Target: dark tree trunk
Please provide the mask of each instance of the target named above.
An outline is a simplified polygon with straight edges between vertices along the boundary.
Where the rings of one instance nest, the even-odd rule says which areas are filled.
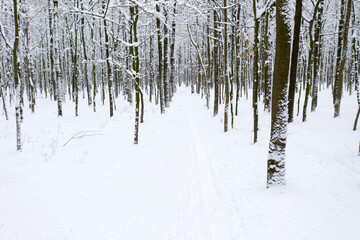
[[[228,69],[228,61],[227,57],[228,55],[227,50],[228,52],[227,32],[227,0],[224,0],[224,38],[223,36],[224,42],[224,68],[225,80],[224,78],[225,84],[225,100],[224,119],[224,132],[227,132],[228,130],[229,109],[230,97]]]
[[[57,98],[58,112],[58,116],[62,116],[62,97],[63,99],[62,92],[62,80],[60,66],[60,30],[58,26],[58,2],[54,0],[54,17],[53,22],[54,20],[54,26],[53,31],[55,38],[54,56],[55,62],[55,76],[56,86]]]
[[[313,80],[312,95],[312,99],[311,110],[313,113],[316,109],[318,100],[319,77],[320,79],[319,72],[320,65],[321,51],[321,40],[322,26],[323,22],[322,19],[324,2],[325,1],[321,0],[319,6],[315,24],[314,43],[314,51],[313,72]]]
[[[84,76],[86,85],[88,102],[89,107],[92,103],[91,90],[91,88],[88,77],[88,61],[86,45],[85,36],[85,30],[84,32],[85,26],[85,18],[86,17],[82,16],[81,21],[81,35],[83,48],[84,62]],[[84,9],[83,2],[82,0],[81,3],[81,9]]]
[[[259,80],[258,67],[258,62],[259,54],[258,50],[259,46],[259,20],[257,17],[257,0],[253,0],[253,9],[255,26],[254,33],[254,52],[253,73],[253,131],[254,135],[253,136],[253,142],[255,143],[257,142],[258,122],[258,84]]]
[[[218,15],[215,9],[214,10],[213,14],[214,18],[214,41],[213,56],[214,76],[214,111],[213,113],[215,117],[218,113],[219,99],[219,72],[218,61],[219,45],[218,36],[219,38],[218,31]]]
[[[170,98],[170,102],[175,91],[176,86],[175,81],[175,50],[176,24],[176,1],[174,1],[173,10],[172,29],[171,33],[172,33],[171,39],[170,52],[170,64],[171,68],[169,88]]]
[[[169,93],[169,81],[167,73],[168,73],[168,42],[169,38],[168,33],[169,32],[168,28],[166,24],[164,24],[164,37],[163,46],[164,50],[163,51],[163,83],[164,95],[165,107],[169,107],[170,96]],[[164,14],[166,21],[168,20],[167,11],[166,7],[164,7]]]
[[[274,73],[272,95],[271,131],[268,159],[267,174],[267,187],[270,187],[274,185],[281,185],[286,183],[285,176],[285,155],[287,131],[288,116],[287,107],[287,97],[288,95],[287,90],[290,56],[290,27],[288,21],[288,15],[289,1],[285,0],[276,0],[276,47]]]
[[[55,77],[54,57],[54,41],[53,22],[53,10],[51,7],[51,0],[48,0],[48,4],[49,22],[49,34],[50,36],[49,43],[50,50],[49,48],[50,68],[50,81],[52,85],[51,90],[54,100],[57,100],[57,94],[56,89],[57,87]]]
[[[343,35],[342,49],[341,54],[339,70],[337,72],[338,78],[336,79],[338,83],[336,91],[335,101],[334,108],[334,117],[338,117],[340,113],[340,107],[342,95],[343,82],[345,65],[346,59],[347,46],[348,38],[349,26],[351,11],[351,0],[347,0],[346,14],[345,23]]]
[[[20,105],[20,89],[21,81],[19,77],[19,64],[18,59],[19,37],[19,24],[18,5],[17,0],[13,1],[14,14],[15,36],[14,44],[13,49],[13,67],[14,73],[15,93],[16,103],[15,103],[16,125],[17,147],[17,151],[21,151],[22,147],[21,142],[21,126]]]
[[[105,45],[105,50],[107,67],[108,83],[109,99],[110,113],[110,117],[114,116],[113,115],[114,108],[113,97],[113,80],[112,67],[112,63],[110,57],[110,45],[108,32],[107,28],[107,24],[106,15],[107,9],[109,2],[108,2],[106,7],[106,0],[103,1],[104,17],[103,23],[104,25]]]
[[[158,90],[160,94],[160,112],[163,114],[165,111],[165,99],[164,95],[163,78],[163,72],[162,74],[163,68],[163,63],[162,65],[163,60],[161,36],[161,23],[159,18],[156,19],[157,33],[158,53]],[[160,8],[158,4],[156,6],[156,10],[160,15]]]
[[[337,53],[336,57],[335,76],[334,84],[333,89],[333,104],[335,105],[336,98],[338,86],[339,84],[339,76],[341,57],[342,47],[344,32],[345,11],[345,0],[341,0],[340,13],[340,17],[338,31]]]
[[[296,80],[297,73],[298,59],[299,46],[300,38],[301,21],[302,13],[302,0],[296,0],[295,14],[295,18],[294,20],[295,24],[294,27],[294,31],[292,47],[291,63],[290,72],[289,86],[288,107],[288,121],[293,123],[294,107],[295,98]]]

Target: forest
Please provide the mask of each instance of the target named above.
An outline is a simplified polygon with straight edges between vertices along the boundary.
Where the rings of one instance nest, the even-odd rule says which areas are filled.
[[[0,196],[0,213],[0,239],[92,239],[357,239],[360,233],[360,205],[357,200],[360,195],[360,143],[357,123],[360,115],[360,0],[0,0]],[[52,219],[52,225],[45,219]]]

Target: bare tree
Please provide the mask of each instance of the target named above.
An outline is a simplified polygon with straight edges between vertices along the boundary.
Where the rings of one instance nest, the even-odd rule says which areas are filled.
[[[286,183],[285,176],[285,155],[287,132],[288,115],[287,110],[287,90],[289,69],[290,57],[290,33],[291,29],[289,21],[289,0],[276,0],[276,47],[273,84],[272,93],[271,133],[270,138],[268,159],[267,176],[267,187]]]

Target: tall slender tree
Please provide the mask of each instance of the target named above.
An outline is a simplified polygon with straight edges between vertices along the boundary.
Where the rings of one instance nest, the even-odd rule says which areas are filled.
[[[163,70],[163,50],[162,52],[163,46],[162,42],[161,29],[161,21],[159,17],[156,18],[157,37],[158,57],[158,80],[157,78],[158,84],[158,88],[160,95],[160,112],[163,113],[165,112],[165,103],[164,88]],[[160,13],[160,8],[159,4],[156,4],[156,11],[159,15]]]
[[[281,185],[286,183],[285,176],[285,155],[287,132],[288,115],[287,108],[287,98],[288,94],[287,90],[290,58],[290,33],[291,29],[289,19],[289,0],[276,0],[276,47],[272,96],[271,128],[268,159],[267,170],[267,187],[270,187],[274,185]]]
[[[110,54],[110,41],[107,26],[107,21],[106,17],[110,1],[103,0],[103,9],[104,13],[103,18],[104,31],[105,39],[105,50],[107,67],[108,85],[110,113],[110,117],[114,116],[113,115],[114,108],[113,91],[113,81],[112,64],[112,60]]]
[[[228,45],[227,26],[228,23],[227,18],[227,0],[224,0],[223,4],[224,24],[224,33],[223,37],[224,41],[224,71],[225,79],[224,77],[225,85],[225,100],[224,119],[224,132],[227,132],[228,130],[229,113],[230,93],[229,84],[230,86],[229,79],[228,58]]]
[[[218,62],[219,46],[219,42],[218,25],[219,17],[215,7],[216,7],[215,2],[217,1],[213,0],[214,5],[212,6],[214,7],[213,14],[213,31],[214,39],[213,58],[214,78],[214,109],[213,114],[215,117],[218,113],[219,99],[219,69]]]
[[[290,70],[289,86],[288,107],[288,121],[293,123],[294,107],[295,95],[296,85],[296,81],[298,62],[299,43],[300,41],[301,20],[302,16],[302,0],[296,0],[295,14],[294,23],[294,31],[292,43],[291,68],[290,66]]]
[[[348,41],[348,37],[350,18],[351,12],[352,0],[347,0],[346,8],[346,12],[345,23],[342,39],[340,63],[339,67],[337,70],[337,79],[336,77],[337,85],[334,107],[334,117],[338,117],[340,114],[340,107],[342,95],[343,87],[345,63],[346,61],[346,57]]]
[[[15,103],[16,125],[16,129],[17,149],[19,152],[22,148],[21,141],[21,116],[20,110],[21,106],[21,99],[20,92],[21,82],[19,68],[18,52],[19,46],[20,37],[19,32],[19,23],[18,4],[17,0],[13,0],[14,17],[15,37],[14,41],[13,52],[13,68],[14,72],[15,94]]]
[[[258,70],[259,58],[259,54],[258,50],[259,46],[259,25],[260,25],[258,16],[257,15],[257,0],[253,0],[253,10],[255,26],[254,31],[254,45],[253,49],[254,53],[253,70],[253,131],[254,135],[253,138],[253,142],[256,143],[257,142],[258,124],[258,95],[259,75]]]
[[[62,110],[63,91],[60,64],[60,43],[61,45],[60,38],[60,29],[58,25],[59,23],[59,17],[58,0],[53,0],[54,6],[54,15],[53,21],[54,23],[53,32],[55,40],[54,55],[55,78],[56,86],[57,100],[58,112],[58,116],[62,116],[63,115]]]

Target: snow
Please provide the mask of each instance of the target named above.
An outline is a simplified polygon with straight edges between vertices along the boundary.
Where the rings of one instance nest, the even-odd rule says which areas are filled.
[[[87,106],[87,101],[80,101],[79,117],[74,117],[74,105],[71,101],[64,102],[63,109],[64,117],[57,118],[57,103],[38,98],[35,115],[26,108],[22,126],[23,152],[16,152],[16,143],[14,107],[9,108],[10,120],[6,121],[4,115],[0,117],[0,239],[9,240],[17,239],[36,240],[44,239],[63,240],[167,239],[225,239],[285,240],[294,239],[337,239],[356,240],[360,235],[360,160],[357,155],[358,149],[359,133],[351,130],[357,108],[356,97],[344,94],[340,118],[333,119],[331,90],[320,91],[317,112],[308,114],[308,122],[301,123],[301,115],[289,126],[286,154],[287,185],[266,189],[266,172],[270,130],[270,114],[260,111],[258,143],[252,144],[252,117],[251,100],[240,99],[239,114],[235,119],[235,127],[227,133],[223,133],[223,112],[214,118],[211,111],[205,108],[205,99],[190,94],[190,89],[180,88],[166,114],[160,115],[159,107],[147,102],[145,108],[145,122],[140,125],[139,145],[133,145],[134,107],[122,100],[117,100],[113,119],[108,117],[108,106],[97,103],[97,113]]]

